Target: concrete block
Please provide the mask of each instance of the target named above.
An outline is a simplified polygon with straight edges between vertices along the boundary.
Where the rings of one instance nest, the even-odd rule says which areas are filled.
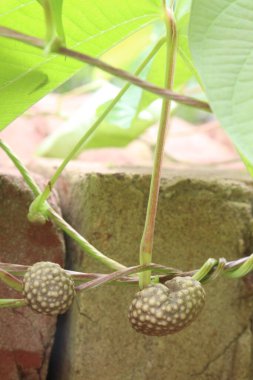
[[[51,374],[51,379],[68,380],[123,380],[197,380],[249,380],[253,379],[252,364],[252,275],[243,280],[220,278],[205,286],[207,296],[205,309],[193,324],[178,334],[159,338],[142,336],[131,329],[127,317],[128,306],[137,289],[133,287],[109,285],[81,293],[78,297],[79,308],[75,305],[67,317],[62,320],[63,330],[59,331],[57,345],[58,365]],[[244,175],[229,172],[220,174],[212,172],[164,172],[160,194],[155,239],[153,261],[188,271],[199,267],[210,257],[224,257],[231,260],[250,254],[253,247],[253,226],[252,211],[253,185]],[[73,171],[73,166],[64,175],[58,186],[65,218],[94,245],[104,253],[126,265],[138,264],[139,246],[144,224],[150,178],[144,171],[131,169],[127,173],[116,169],[98,172],[83,172],[81,166]],[[71,240],[67,239],[69,261],[73,269],[86,271],[108,271],[92,260]],[[44,174],[50,170],[43,165],[39,165]]]

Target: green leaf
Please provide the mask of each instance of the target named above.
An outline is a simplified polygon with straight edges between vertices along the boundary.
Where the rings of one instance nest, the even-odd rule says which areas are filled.
[[[175,13],[175,17],[177,21],[181,20],[184,16],[189,14],[190,12],[192,0],[177,0],[176,2]]]
[[[85,145],[84,148],[90,148],[112,146],[124,146],[140,135],[148,127],[157,121],[157,112],[153,112],[159,108],[159,104],[155,103],[151,108],[149,106],[157,97],[132,85],[110,113],[106,119]],[[98,103],[93,97],[93,104],[86,105],[89,109],[85,116],[80,116],[76,115],[71,119],[59,130],[54,133],[44,141],[39,150],[39,154],[51,157],[62,157],[69,152],[74,145],[91,124],[94,120],[94,105],[98,106],[97,114],[99,115],[106,107],[111,99],[100,105],[101,96]],[[124,65],[124,67],[134,71],[139,64],[150,51],[155,42],[159,40],[165,33],[165,29],[164,25],[160,23],[156,23],[152,30],[149,25],[149,34],[147,34],[145,28],[124,40],[114,48],[104,54],[103,58],[112,63],[118,65]],[[143,79],[147,79],[158,85],[163,86],[164,80],[164,70],[166,58],[166,48],[164,45],[159,51],[154,58],[147,66],[140,76]],[[193,75],[191,68],[178,54],[175,81],[175,88],[179,88],[186,83]],[[186,33],[188,25],[190,4],[184,1],[184,6],[179,13],[178,19],[179,36],[186,38]],[[190,58],[190,52],[187,45],[187,53]],[[108,79],[108,74],[101,76]],[[92,117],[89,116],[92,109]]]
[[[252,161],[250,162],[248,161],[244,155],[240,152],[239,151],[240,156],[246,167],[251,176],[253,177],[253,165]]]
[[[206,90],[207,96],[214,112],[224,128],[244,158],[245,163],[253,165],[253,77],[252,73],[253,61],[253,0],[215,0],[211,2],[207,0],[193,0],[190,27],[190,44],[194,60]]]
[[[94,1],[86,0],[64,0],[62,17],[66,38],[66,43],[69,48],[95,56],[99,56],[120,42],[141,29],[153,24],[161,19],[161,0],[130,0],[126,1],[110,0],[98,0]],[[83,64],[74,60],[52,54],[46,57],[37,49],[14,40],[0,37],[0,71],[1,75],[0,80],[0,130],[37,101],[71,77],[82,68]],[[45,34],[45,27],[43,9],[37,2],[28,0],[14,0],[10,2],[0,1],[0,25],[44,39]],[[32,77],[39,73],[39,77],[34,81]],[[18,83],[22,77],[22,88]],[[15,91],[20,87],[18,93]]]
[[[193,62],[191,52],[189,46],[189,25],[191,4],[191,0],[182,0],[177,3],[176,14],[175,12],[177,22],[178,36],[178,59],[177,57],[178,66],[176,70],[176,75],[175,86],[177,86],[177,77],[181,78],[184,71],[186,76],[188,72],[188,77],[182,78],[180,84],[185,84],[187,80],[191,79],[193,77],[198,81],[201,86],[202,84],[200,78]],[[180,65],[181,60],[183,61],[185,66]]]
[[[157,120],[152,110],[147,109],[136,116],[136,106],[141,98],[142,90],[136,87],[131,86],[126,93],[116,105],[89,141],[85,146],[85,148],[105,147],[121,147],[125,146],[135,139]],[[106,103],[98,109],[98,115],[109,104]]]
[[[119,88],[108,83],[95,92],[75,111],[74,115],[52,134],[44,140],[39,148],[38,153],[40,155],[50,157],[57,157],[62,158],[66,156],[73,148],[95,120],[98,107],[111,100],[117,95]]]
[[[153,24],[144,27],[120,42],[105,53],[101,56],[101,60],[105,61],[110,64],[116,67],[120,67],[133,73],[139,65],[143,59],[149,52],[159,38],[161,34],[157,34]],[[94,76],[108,80],[112,78],[111,74],[104,72],[98,69],[94,69]]]
[[[131,86],[116,105],[85,145],[84,148],[119,147],[125,146],[141,134],[147,127],[151,125],[158,119],[153,109],[148,109],[140,114],[133,126],[132,123],[133,116],[136,112],[136,104],[141,95],[141,89]],[[105,109],[109,103],[119,91],[118,87],[108,83],[91,95],[89,100],[86,100],[82,106],[75,113],[69,120],[51,135],[43,141],[39,149],[38,154],[48,157],[56,157],[63,158],[72,150],[74,146],[97,118]]]

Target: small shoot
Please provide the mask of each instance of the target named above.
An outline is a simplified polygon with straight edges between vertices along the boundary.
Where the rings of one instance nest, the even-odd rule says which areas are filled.
[[[65,35],[62,20],[62,8],[63,0],[37,0],[43,8],[44,12],[46,29],[46,38],[45,53],[48,54],[53,52],[57,52],[61,46],[65,46]]]

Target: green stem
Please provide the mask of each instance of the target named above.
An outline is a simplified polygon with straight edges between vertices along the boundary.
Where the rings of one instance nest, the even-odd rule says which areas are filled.
[[[60,46],[65,43],[65,38],[64,31],[62,23],[62,2],[58,2],[57,9],[51,0],[39,0],[39,2],[43,8],[44,12],[45,21],[46,29],[46,40],[47,42],[45,48],[45,53],[47,54],[53,52],[57,52]]]
[[[0,147],[6,154],[11,160],[22,176],[28,186],[32,191],[35,196],[37,196],[41,193],[40,189],[33,179],[28,171],[20,160],[12,151],[8,145],[6,145],[0,138]]]
[[[15,308],[27,306],[27,301],[24,299],[0,299],[0,308],[10,308],[8,307]]]
[[[166,99],[167,100],[163,100],[161,114],[160,123],[158,133],[154,162],[150,188],[148,204],[144,229],[140,247],[140,265],[151,263],[154,237],[155,223],[158,201],[162,165],[162,161],[166,136],[170,113],[171,101]],[[167,57],[165,71],[165,89],[171,89],[173,85],[175,63],[177,42],[176,25],[172,12],[166,9],[165,0],[163,2],[165,13],[165,21],[167,33]],[[139,280],[140,287],[141,289],[150,284],[151,278],[151,271],[147,271],[140,274]]]
[[[240,278],[246,275],[252,271],[253,269],[253,254],[251,254],[244,263],[242,263],[239,267],[235,269],[229,270],[224,271],[224,275],[227,277],[232,278]]]
[[[71,151],[62,162],[60,166],[57,169],[47,185],[41,195],[38,204],[37,202],[38,209],[43,202],[50,196],[51,190],[55,184],[60,175],[68,163],[80,150],[84,144],[95,131],[101,123],[114,107],[126,92],[131,85],[131,83],[127,83],[120,91],[115,98],[111,101],[109,105],[100,116],[78,142]],[[164,43],[167,39],[163,38],[156,43],[154,47],[145,59],[136,70],[135,75],[140,74]]]
[[[209,258],[202,266],[192,277],[194,279],[198,281],[199,281],[203,280],[212,269],[213,267],[217,265],[217,260],[212,258]]]
[[[56,35],[56,30],[55,23],[53,15],[52,5],[49,0],[45,0],[41,2],[41,4],[44,10],[44,14],[46,27],[46,38],[47,42],[50,42]]]
[[[48,212],[50,219],[54,221],[56,225],[75,241],[76,241],[81,248],[88,254],[95,259],[101,263],[114,270],[121,270],[126,268],[125,266],[110,258],[106,256],[89,243],[88,241],[73,228],[54,210],[50,206]]]
[[[0,269],[0,280],[5,283],[5,284],[13,289],[20,292],[22,291],[22,281],[21,281],[13,275],[2,269]]]
[[[48,205],[48,216],[67,234],[76,241],[87,254],[108,267],[115,270],[125,269],[126,267],[118,262],[106,256],[99,251],[94,247],[83,237],[76,231],[66,222],[62,218],[59,214]],[[23,177],[25,181],[35,196],[42,194],[38,186],[31,176],[28,170],[18,158],[6,144],[0,139],[0,146],[5,152],[12,161]]]

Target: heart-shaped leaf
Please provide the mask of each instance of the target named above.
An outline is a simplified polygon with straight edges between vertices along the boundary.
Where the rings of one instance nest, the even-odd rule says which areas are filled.
[[[68,47],[94,56],[99,56],[128,36],[145,27],[161,20],[161,0],[130,0],[126,1],[110,0],[98,0],[94,1],[86,0],[65,0],[63,6],[62,19],[66,37],[66,43]],[[4,128],[7,124],[42,97],[64,82],[83,67],[82,63],[56,55],[45,56],[42,51],[14,40],[0,37],[0,50],[1,54],[0,65],[0,130]],[[0,1],[0,25],[44,39],[46,33],[44,19],[43,10],[38,2],[27,0],[14,0],[10,2]],[[19,84],[20,79],[23,86]]]
[[[204,85],[211,106],[217,117],[248,165],[253,165],[253,78],[252,70],[253,64],[253,0],[247,0],[199,0],[193,0],[190,24],[190,44],[194,60]]]

